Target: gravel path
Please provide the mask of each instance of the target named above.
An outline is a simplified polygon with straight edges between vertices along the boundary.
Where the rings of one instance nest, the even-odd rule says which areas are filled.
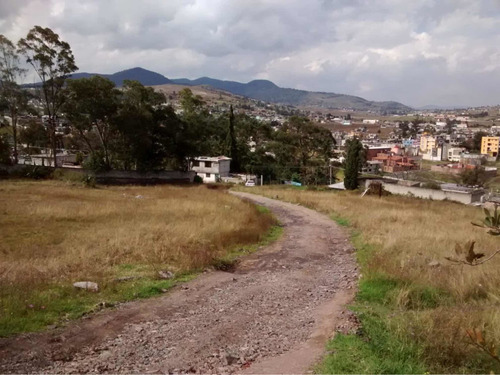
[[[234,273],[215,271],[206,273],[191,282],[177,287],[162,297],[120,305],[118,309],[105,311],[71,324],[64,329],[0,340],[0,373],[42,372],[47,373],[251,373],[305,373],[323,355],[325,342],[338,330],[346,331],[355,328],[355,317],[342,307],[352,299],[358,276],[352,247],[345,232],[326,216],[303,207],[236,191],[234,194],[270,208],[284,226],[285,232],[281,240],[242,260]]]

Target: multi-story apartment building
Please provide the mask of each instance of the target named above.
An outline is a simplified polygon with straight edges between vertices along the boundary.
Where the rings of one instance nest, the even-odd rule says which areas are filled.
[[[500,143],[500,137],[491,137],[487,136],[489,137],[482,137],[481,146],[481,154],[490,156],[491,157],[497,157],[498,155]]]
[[[422,136],[420,139],[420,150],[424,153],[436,148],[438,144],[437,140],[435,137],[431,136]]]

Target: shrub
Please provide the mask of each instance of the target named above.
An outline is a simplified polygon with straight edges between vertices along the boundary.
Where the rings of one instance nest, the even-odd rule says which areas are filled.
[[[422,187],[429,189],[437,190],[441,190],[441,185],[433,181],[430,181],[423,184]]]
[[[51,167],[26,165],[21,169],[10,172],[10,177],[20,178],[39,179],[47,179],[52,178],[53,170]]]

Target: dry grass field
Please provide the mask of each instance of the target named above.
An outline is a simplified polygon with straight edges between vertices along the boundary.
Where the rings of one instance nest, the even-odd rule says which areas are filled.
[[[0,181],[0,335],[39,329],[55,322],[61,317],[72,318],[88,311],[97,301],[113,302],[148,296],[168,287],[180,279],[189,278],[189,273],[212,264],[239,246],[259,242],[274,223],[272,216],[222,191],[208,189],[204,186],[190,187],[159,186],[153,187],[111,187],[92,189],[55,181]],[[75,290],[71,284],[77,281],[94,281],[100,285],[100,293]],[[158,270],[169,270],[179,276],[173,280],[157,280]],[[136,277],[130,281],[116,282],[118,277]]]
[[[494,360],[472,345],[466,333],[466,329],[480,329],[484,334],[488,344],[500,345],[500,255],[481,266],[455,265],[444,258],[453,255],[455,244],[472,240],[476,241],[476,250],[489,254],[500,248],[499,237],[489,236],[483,229],[471,225],[471,221],[481,220],[484,216],[480,209],[450,202],[440,202],[395,196],[379,197],[369,196],[361,197],[359,193],[319,191],[311,191],[279,187],[252,188],[251,192],[300,204],[328,214],[341,224],[349,226],[357,234],[354,238],[363,272],[360,289],[360,299],[376,304],[368,304],[368,310],[374,312],[379,305],[390,309],[384,315],[391,330],[400,340],[418,343],[421,353],[418,357],[424,361],[431,372],[489,372],[495,364]],[[409,370],[396,367],[388,372],[405,372]],[[372,371],[385,371],[378,368],[372,368]]]

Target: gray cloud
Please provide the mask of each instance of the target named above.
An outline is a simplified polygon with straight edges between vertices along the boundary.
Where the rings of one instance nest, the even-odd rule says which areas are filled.
[[[270,79],[281,86],[353,94],[376,100],[397,100],[411,105],[498,104],[500,99],[500,3],[495,0],[415,0],[411,2],[398,0],[265,0],[171,0],[167,1],[81,0],[66,1],[62,0],[5,0],[0,3],[0,31],[15,41],[36,24],[51,27],[72,46],[81,71],[112,72],[140,65],[171,77],[196,78],[200,76],[246,81],[258,78]]]

